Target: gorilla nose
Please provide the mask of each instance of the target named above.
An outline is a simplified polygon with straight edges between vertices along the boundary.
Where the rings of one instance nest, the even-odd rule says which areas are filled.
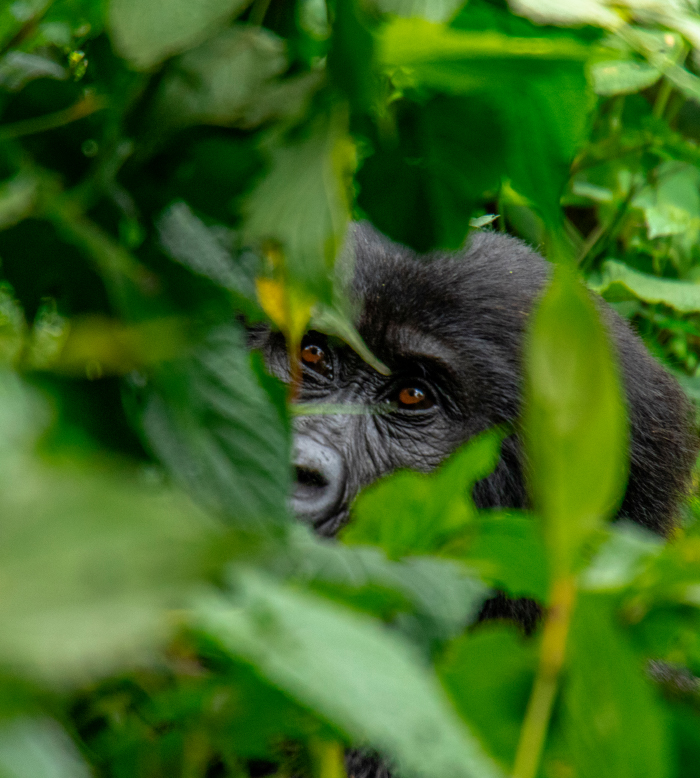
[[[292,499],[292,507],[297,517],[318,527],[334,515],[340,504],[344,489],[344,470],[342,456],[333,449],[307,436],[298,436],[295,442],[295,452],[294,465],[296,472],[296,484]]]

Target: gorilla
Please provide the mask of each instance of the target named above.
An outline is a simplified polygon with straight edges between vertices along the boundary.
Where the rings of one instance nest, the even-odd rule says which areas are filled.
[[[352,500],[363,487],[400,467],[429,472],[469,438],[497,425],[510,425],[517,420],[521,403],[523,342],[528,316],[549,278],[548,263],[519,239],[488,231],[475,232],[464,251],[423,256],[388,240],[367,223],[353,224],[349,241],[354,263],[353,276],[346,290],[356,309],[356,327],[370,350],[392,371],[388,377],[379,373],[353,351],[318,332],[308,332],[301,345],[303,377],[298,402],[387,408],[387,413],[302,415],[295,419],[295,450],[296,486],[291,503],[298,518],[312,525],[320,535],[333,536],[349,519]],[[594,298],[617,352],[630,420],[630,469],[626,491],[617,514],[666,537],[675,525],[698,449],[691,407],[676,381],[651,357],[639,337],[604,301]],[[479,508],[527,508],[521,447],[516,427],[503,443],[500,461],[493,473],[475,485],[472,497]],[[527,634],[535,628],[541,613],[538,603],[497,594],[484,603],[479,620],[504,619],[516,622]],[[353,778],[392,778],[389,766],[379,756],[351,748],[345,755],[346,771]],[[289,381],[289,360],[281,334],[269,333],[251,345],[261,347],[271,372]]]
[[[388,413],[306,415],[296,418],[295,439],[296,488],[292,500],[295,514],[322,535],[332,536],[348,521],[351,502],[361,488],[399,467],[429,472],[469,438],[497,425],[509,424],[517,420],[521,399],[523,338],[528,316],[549,277],[547,262],[522,242],[503,233],[476,231],[464,251],[422,256],[385,238],[367,223],[353,224],[350,240],[355,270],[347,291],[357,311],[356,326],[369,349],[392,370],[390,376],[381,375],[347,346],[339,345],[319,332],[308,332],[302,343],[303,382],[299,402],[376,407],[387,403]],[[677,518],[680,501],[687,490],[698,446],[693,428],[691,407],[679,385],[650,355],[640,339],[608,305],[597,297],[601,315],[617,349],[630,420],[630,469],[627,487],[618,515],[667,536]],[[473,498],[479,508],[521,508],[527,506],[520,441],[515,433],[504,440],[500,462],[493,473],[474,487]],[[272,333],[261,346],[271,371],[288,381],[289,363],[282,336]]]

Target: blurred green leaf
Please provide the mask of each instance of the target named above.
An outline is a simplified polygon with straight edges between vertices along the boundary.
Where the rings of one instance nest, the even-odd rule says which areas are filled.
[[[501,774],[466,729],[462,727],[431,672],[410,645],[378,623],[300,591],[294,591],[252,571],[239,570],[233,578],[234,593],[230,598],[212,593],[199,599],[196,609],[200,625],[219,640],[229,651],[251,663],[261,674],[347,732],[354,740],[380,748],[407,772],[438,778],[486,778]]]
[[[400,562],[390,561],[378,548],[357,546],[350,547],[313,537],[305,526],[293,527],[290,544],[282,560],[275,560],[275,571],[288,570],[293,579],[320,585],[323,591],[349,593],[353,604],[374,603],[377,591],[393,592],[409,603],[417,612],[434,623],[443,635],[457,632],[474,617],[487,593],[486,587],[472,574],[470,569],[453,560],[430,557],[410,557]]]
[[[674,774],[669,752],[670,743],[665,718],[648,680],[642,676],[642,660],[631,651],[621,634],[612,627],[609,604],[605,597],[586,595],[580,597],[572,624],[567,679],[564,689],[565,737],[570,750],[576,775],[582,778],[660,778]]]
[[[493,512],[488,512],[476,519],[476,536],[463,557],[468,566],[478,571],[484,581],[514,597],[531,597],[541,602],[546,602],[549,587],[548,562],[540,527],[535,517]]]
[[[663,541],[656,535],[636,525],[625,523],[610,528],[610,537],[599,550],[589,565],[582,573],[580,582],[583,589],[591,591],[615,591],[628,585],[643,569],[646,562],[658,555],[663,547]]]
[[[600,61],[593,64],[590,71],[593,82],[593,87],[596,94],[605,95],[630,94],[653,85],[661,77],[662,73],[654,67],[643,63],[625,60]]]
[[[198,123],[248,127],[279,118],[300,117],[319,83],[319,73],[304,73],[282,81],[276,78],[286,71],[288,65],[284,41],[270,32],[252,25],[237,24],[227,29],[179,58],[161,86],[153,108],[156,122],[179,126]]]
[[[497,189],[504,151],[503,131],[496,112],[485,100],[438,95],[419,106],[406,100],[396,104],[395,118],[398,137],[378,139],[376,152],[365,160],[358,174],[360,188],[358,203],[382,231],[394,239],[421,251],[427,251],[434,247],[461,248],[470,229],[472,212],[486,191]]]
[[[641,272],[614,260],[608,260],[603,264],[601,274],[590,278],[589,286],[607,299],[612,301],[638,298],[648,303],[661,303],[684,313],[700,311],[700,285],[689,281],[660,278]]]
[[[645,187],[633,199],[632,204],[644,211],[649,238],[686,232],[692,228],[696,230],[700,229],[700,171],[692,165],[675,162],[668,162],[659,166],[656,172],[654,185]]]
[[[475,437],[452,456],[434,472],[429,474],[401,471],[385,477],[362,492],[353,505],[351,522],[341,533],[342,541],[352,544],[378,545],[390,558],[397,559],[403,556],[436,552],[446,541],[466,527],[475,519],[476,511],[471,499],[471,490],[476,482],[490,474],[498,462],[502,434],[496,430]]]
[[[290,485],[289,446],[286,416],[255,373],[252,357],[246,349],[241,328],[232,324],[213,330],[204,342],[186,358],[163,365],[146,387],[141,420],[148,442],[171,473],[204,506],[236,524],[259,528],[288,520],[286,501]]]
[[[505,627],[484,625],[472,633],[461,636],[450,643],[437,665],[438,674],[459,712],[495,756],[507,764],[512,762],[537,663],[537,646],[531,641],[526,641],[513,626]]]
[[[75,746],[63,729],[55,722],[47,718],[32,718],[23,717],[5,721],[0,724],[0,774],[5,778],[88,778],[92,773]]]
[[[523,423],[531,492],[535,509],[543,516],[553,578],[572,573],[582,543],[595,528],[616,509],[624,489],[626,473],[627,422],[617,369],[607,335],[590,296],[568,266],[558,266],[548,290],[533,315],[525,357],[525,401]]]
[[[128,60],[136,69],[147,70],[168,57],[193,47],[211,35],[228,19],[236,15],[248,4],[249,0],[198,0],[194,2],[187,0],[171,0],[167,3],[139,0],[109,0],[109,24],[111,36],[117,52]]]
[[[342,246],[349,219],[348,197],[344,177],[351,170],[354,160],[354,148],[348,135],[343,110],[328,116],[317,116],[309,126],[299,131],[293,138],[280,145],[272,136],[268,146],[271,164],[271,171],[256,187],[247,199],[244,208],[245,215],[244,232],[247,237],[268,247],[268,255],[278,271],[287,274],[290,287],[300,286],[323,300],[330,300],[329,271]]]
[[[25,391],[16,377],[3,373],[0,383],[0,416],[4,421],[0,508],[3,542],[0,551],[0,658],[11,667],[54,681],[88,677],[124,662],[143,658],[167,637],[169,630],[167,609],[182,607],[190,583],[206,569],[205,552],[219,532],[183,495],[164,487],[155,475],[126,469],[109,460],[90,466],[80,462],[57,464],[41,463],[31,452],[32,440],[48,417],[45,407]]]

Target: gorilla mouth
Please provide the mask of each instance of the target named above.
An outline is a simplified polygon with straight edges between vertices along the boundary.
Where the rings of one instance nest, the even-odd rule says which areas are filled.
[[[296,481],[297,485],[296,492],[314,492],[319,489],[323,489],[330,485],[328,481],[319,471],[309,467],[300,466],[296,466]]]

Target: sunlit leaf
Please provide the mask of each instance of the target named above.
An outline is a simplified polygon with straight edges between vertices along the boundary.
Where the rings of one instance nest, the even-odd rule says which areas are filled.
[[[524,435],[528,459],[529,479],[534,505],[545,521],[545,537],[550,550],[553,576],[572,572],[580,545],[592,530],[615,510],[624,490],[626,471],[627,422],[618,373],[610,344],[591,297],[567,265],[556,268],[553,281],[533,315],[526,349]]]
[[[433,22],[444,22],[450,19],[464,3],[464,0],[373,0],[374,4],[382,12],[394,14],[401,17],[421,17]]]
[[[201,598],[196,607],[199,624],[217,638],[235,656],[245,659],[262,675],[348,733],[355,741],[379,748],[408,773],[439,778],[490,778],[501,773],[457,718],[434,677],[418,654],[396,634],[368,618],[342,609],[329,602],[283,586],[252,571],[240,570],[234,578],[234,593],[229,597],[212,593]]]

